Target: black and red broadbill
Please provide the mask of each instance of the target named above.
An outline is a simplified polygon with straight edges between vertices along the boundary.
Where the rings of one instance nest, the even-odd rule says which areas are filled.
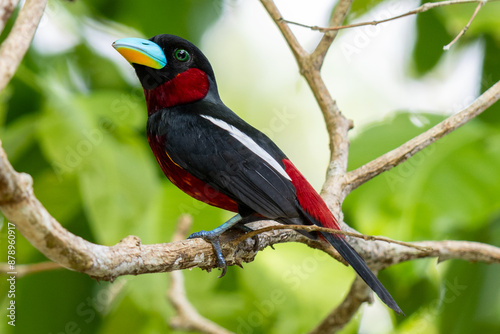
[[[190,238],[200,237],[212,243],[224,276],[226,264],[220,249],[219,236],[232,226],[243,227],[247,223],[258,220],[269,219],[285,224],[317,225],[340,230],[339,224],[318,194],[282,151],[265,135],[245,122],[224,104],[219,97],[214,73],[208,60],[195,45],[177,36],[165,34],[155,36],[148,40],[136,38],[126,38],[116,41],[112,46],[132,64],[143,87],[148,111],[147,134],[150,146],[161,168],[170,181],[192,197],[211,205],[238,213],[226,223],[211,231],[203,231],[192,234]],[[399,313],[403,313],[389,293],[368,267],[363,259],[347,242],[344,237],[321,232],[319,236],[327,240],[389,307]],[[303,233],[317,239],[318,233]]]

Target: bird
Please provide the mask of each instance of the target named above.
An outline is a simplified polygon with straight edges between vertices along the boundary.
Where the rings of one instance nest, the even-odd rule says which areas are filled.
[[[221,278],[226,273],[226,263],[220,247],[219,235],[232,228],[250,229],[245,224],[260,220],[273,220],[283,224],[315,225],[340,230],[340,225],[324,201],[290,160],[274,142],[263,133],[250,125],[224,104],[219,95],[215,75],[210,62],[198,47],[181,37],[169,34],[161,34],[148,39],[131,37],[119,39],[112,46],[132,65],[143,88],[148,116],[146,131],[149,144],[156,159],[165,175],[173,184],[192,197],[213,206],[236,213],[234,217],[213,230],[195,232],[188,238],[202,238],[212,244],[219,266],[222,270]],[[342,235],[319,232],[301,232],[312,239],[322,238],[332,245],[385,304],[398,313],[404,314],[397,303],[360,256]]]

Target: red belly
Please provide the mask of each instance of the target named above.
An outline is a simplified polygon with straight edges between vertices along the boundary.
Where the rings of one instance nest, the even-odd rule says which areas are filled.
[[[157,136],[148,134],[148,141],[153,152],[162,170],[169,180],[180,189],[194,198],[210,205],[224,209],[229,211],[238,212],[238,206],[236,202],[227,196],[219,192],[212,187],[195,177],[179,166],[169,157],[164,148],[164,138]]]

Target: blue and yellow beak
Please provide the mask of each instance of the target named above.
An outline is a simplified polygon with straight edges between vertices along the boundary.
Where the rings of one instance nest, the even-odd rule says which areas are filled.
[[[166,66],[167,60],[162,48],[157,44],[149,40],[138,38],[124,38],[118,40],[113,43],[113,46],[128,62],[142,65],[156,69],[160,69]]]

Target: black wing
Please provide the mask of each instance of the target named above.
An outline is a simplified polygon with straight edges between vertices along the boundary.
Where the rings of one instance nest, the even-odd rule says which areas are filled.
[[[174,162],[193,175],[241,204],[266,217],[273,219],[284,217],[294,218],[299,216],[296,205],[296,196],[295,189],[284,171],[282,160],[285,156],[270,139],[251,127],[228,109],[224,110],[226,120],[222,120],[216,116],[207,116],[207,106],[198,112],[191,104],[189,109],[181,107],[165,109],[150,117],[148,127],[154,124],[163,124],[152,131],[160,135],[165,135],[166,151]],[[253,138],[253,142],[267,152],[272,159],[282,168],[282,172],[253,151],[249,142],[243,143],[229,131],[213,123],[214,119],[218,120],[236,127],[248,138]],[[150,119],[155,117],[162,117],[161,121]],[[226,106],[214,105],[220,109]],[[232,119],[227,119],[228,114]]]

